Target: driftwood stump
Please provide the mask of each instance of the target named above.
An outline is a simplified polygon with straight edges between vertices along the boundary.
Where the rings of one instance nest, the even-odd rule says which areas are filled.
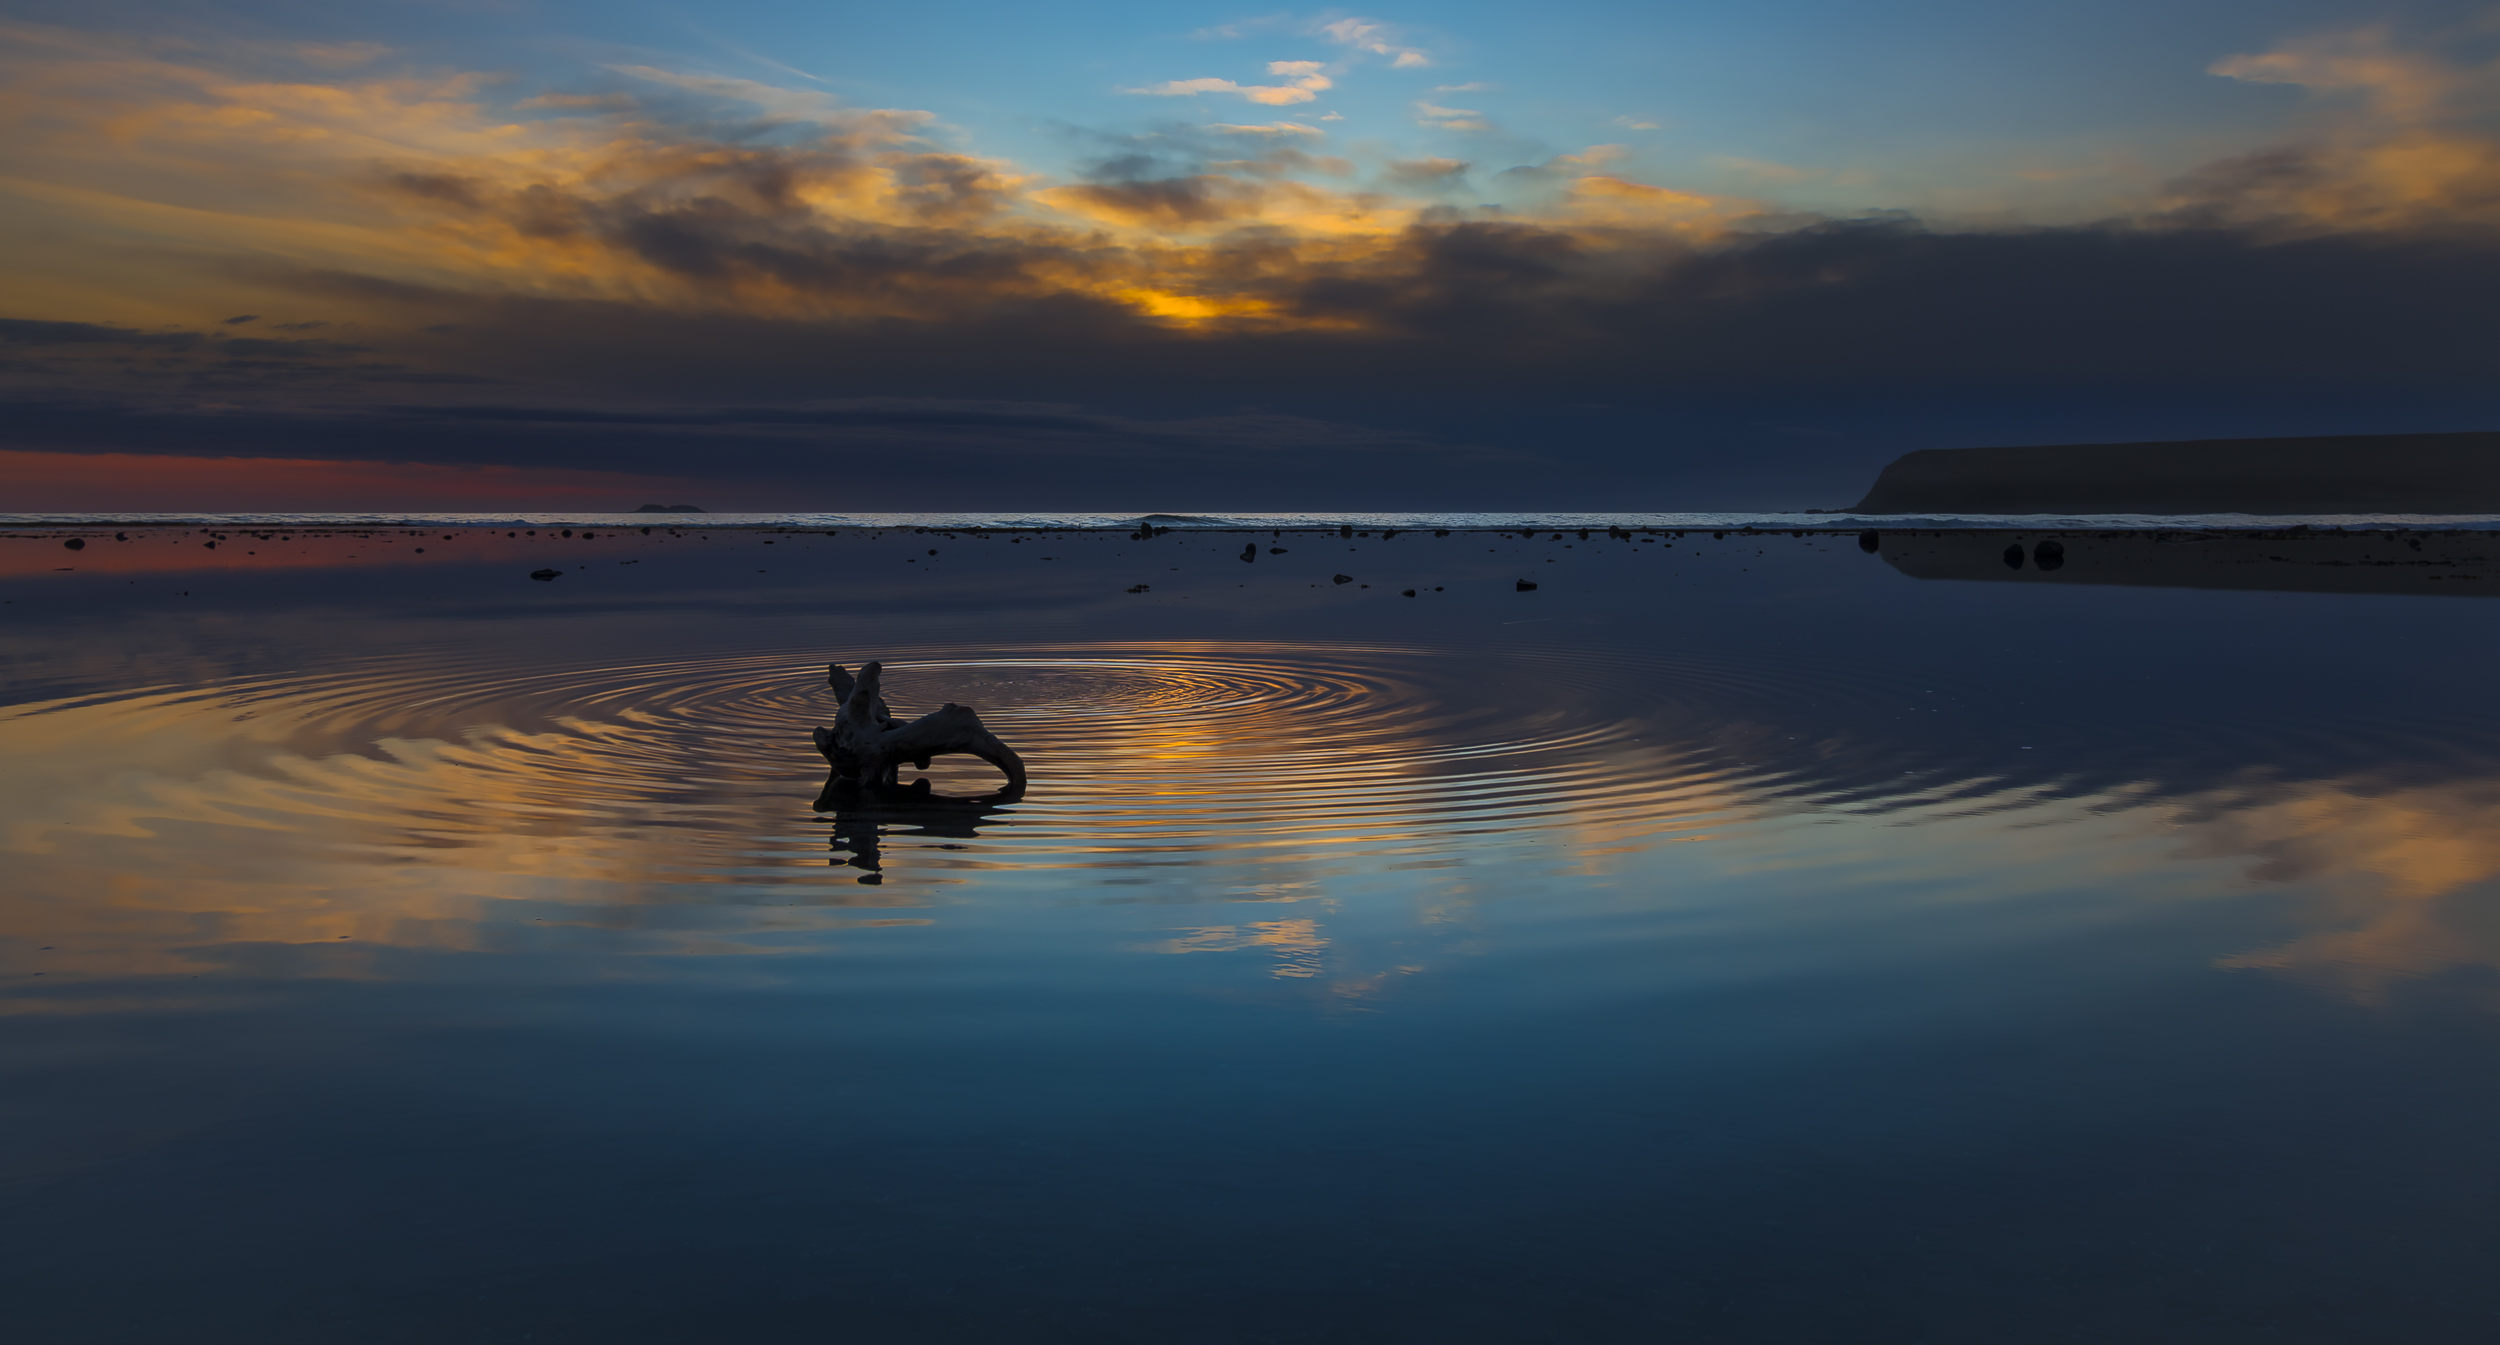
[[[817,727],[812,734],[815,745],[833,768],[817,810],[828,810],[827,802],[843,787],[890,790],[898,787],[899,768],[906,760],[924,771],[939,754],[970,754],[990,763],[1006,774],[1005,792],[1020,792],[1026,785],[1026,770],[1019,756],[984,728],[973,708],[952,703],[908,723],[897,723],[880,695],[882,664],[869,661],[854,679],[839,663],[828,667],[828,684],[842,699],[833,728]]]

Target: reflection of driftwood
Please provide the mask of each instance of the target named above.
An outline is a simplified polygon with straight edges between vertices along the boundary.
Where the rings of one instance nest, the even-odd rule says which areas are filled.
[[[896,789],[869,788],[836,778],[815,805],[818,811],[835,813],[830,845],[837,857],[830,862],[864,871],[857,881],[869,885],[882,884],[882,840],[890,835],[965,840],[976,838],[980,825],[1001,814],[1021,793],[1013,786],[977,798],[956,798],[936,794],[926,779]]]
[[[816,746],[834,768],[825,793],[829,799],[840,784],[888,790],[897,786],[900,764],[908,761],[924,771],[934,756],[967,753],[988,762],[1006,774],[1008,791],[1020,791],[1026,783],[1025,767],[1016,753],[987,731],[972,708],[951,703],[908,723],[897,724],[880,695],[881,663],[869,662],[855,679],[838,664],[828,667],[828,683],[843,699],[832,729],[817,727],[812,734]]]

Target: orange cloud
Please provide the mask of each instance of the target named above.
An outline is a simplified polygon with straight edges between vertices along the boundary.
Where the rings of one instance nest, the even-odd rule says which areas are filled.
[[[2209,67],[2211,73],[2246,82],[2296,85],[2319,97],[2326,112],[2324,132],[2310,141],[2211,164],[2173,185],[2165,205],[2193,220],[2313,230],[2364,231],[2434,228],[2487,230],[2500,221],[2500,148],[2488,130],[2487,115],[2500,100],[2500,62],[2460,64],[2437,49],[2401,49],[2383,27],[2305,37],[2267,52],[2229,56]]]
[[[1286,106],[1314,101],[1318,93],[1333,88],[1333,81],[1323,73],[1324,64],[1316,61],[1273,61],[1268,64],[1269,74],[1287,77],[1284,84],[1270,86],[1244,85],[1222,78],[1197,78],[1122,90],[1126,93],[1153,96],[1191,96],[1209,93],[1237,93],[1252,103],[1269,106]]]
[[[1262,151],[1150,179],[1051,183],[1014,165],[927,143],[928,113],[850,107],[824,92],[630,65],[615,74],[744,111],[749,129],[730,137],[665,123],[625,94],[503,91],[481,73],[413,74],[388,68],[381,53],[303,59],[298,77],[234,79],[194,50],[177,62],[137,42],[18,28],[15,57],[0,57],[0,120],[20,134],[0,139],[0,189],[30,202],[21,236],[0,220],[0,254],[23,258],[17,291],[41,306],[18,315],[150,326],[265,310],[272,296],[254,278],[312,273],[384,282],[364,293],[498,296],[821,321],[954,322],[1040,302],[1156,328],[1360,325],[1351,313],[1309,314],[1281,293],[1322,273],[1406,266],[1452,160],[1395,165],[1383,181],[1409,195],[1310,181],[1353,176],[1354,164],[1290,148],[1321,133],[1288,123],[1215,127],[1232,142],[1265,141]],[[1655,223],[1670,202],[1678,236],[1743,208],[1686,208],[1698,198],[1617,178],[1575,192],[1551,227]],[[1320,61],[1272,61],[1273,86],[1182,80],[1149,93],[1230,92],[1271,105],[1308,101],[1333,82]],[[1385,40],[1359,22],[1335,38],[1367,51]],[[111,254],[61,239],[113,236]],[[283,54],[257,54],[256,71],[284,66]]]

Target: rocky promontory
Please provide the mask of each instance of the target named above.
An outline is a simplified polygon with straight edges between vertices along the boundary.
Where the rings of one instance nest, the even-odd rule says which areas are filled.
[[[1862,514],[2191,514],[2500,513],[2500,432],[2302,437],[1921,450],[1889,463],[1867,494],[1846,512]]]

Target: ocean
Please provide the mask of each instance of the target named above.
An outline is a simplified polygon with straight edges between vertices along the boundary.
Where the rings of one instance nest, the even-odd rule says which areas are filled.
[[[28,1340],[247,1342],[1524,1342],[2478,1341],[2490,1335],[2500,1089],[2500,626],[2487,518],[1900,519],[1818,515],[647,515],[16,517],[0,529],[0,1284]],[[875,661],[897,716],[968,704],[1030,771],[1020,791],[980,760],[941,756],[887,788],[831,788],[809,731],[836,716],[827,670]]]

